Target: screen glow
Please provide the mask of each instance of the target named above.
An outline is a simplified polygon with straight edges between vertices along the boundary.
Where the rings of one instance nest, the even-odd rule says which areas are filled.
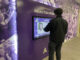
[[[33,21],[34,19],[34,38],[37,38],[45,36],[50,34],[50,32],[45,32],[44,29],[49,22],[52,18],[47,18],[41,17],[43,18],[39,17],[34,17]]]

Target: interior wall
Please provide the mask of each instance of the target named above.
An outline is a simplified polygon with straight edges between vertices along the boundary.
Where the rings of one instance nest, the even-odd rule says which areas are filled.
[[[17,35],[16,22],[16,0],[0,0],[0,60],[17,60],[17,54],[18,56],[17,51]]]
[[[65,0],[67,1],[63,0],[58,0],[60,1],[56,0],[56,4],[60,5],[58,6],[62,8],[63,8],[64,12],[63,15],[64,19],[66,19],[68,23],[68,31],[66,37],[66,39],[70,39],[77,36],[77,32],[78,24],[78,15],[79,7],[76,3],[75,4],[73,0]]]
[[[53,12],[54,8],[52,7],[41,3],[35,2],[31,0],[18,0],[17,5],[18,3],[17,10],[18,14],[17,15],[17,25],[18,29],[17,27],[18,35],[18,40],[19,44],[18,42],[19,48],[18,46],[19,54],[19,60],[24,60],[22,59],[27,60],[41,60],[45,57],[48,56],[48,47],[47,49],[48,45],[48,37],[42,39],[36,40],[32,40],[32,16],[34,15],[38,16],[53,17],[54,13]],[[73,1],[66,0],[66,2],[65,4],[65,0],[59,0],[61,1],[55,0],[55,5],[56,3],[57,7],[61,7],[65,10],[64,11],[63,17],[67,20],[69,25],[68,26],[68,32],[66,38],[67,39],[69,39],[75,37],[77,32],[78,15],[78,6],[75,4],[71,2]]]
[[[79,8],[79,12],[78,21],[78,25],[77,36],[80,37],[80,10]]]

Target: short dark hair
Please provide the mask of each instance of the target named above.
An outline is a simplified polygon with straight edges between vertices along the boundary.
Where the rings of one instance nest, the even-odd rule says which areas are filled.
[[[55,14],[58,15],[62,15],[63,11],[61,8],[56,8],[54,11]]]

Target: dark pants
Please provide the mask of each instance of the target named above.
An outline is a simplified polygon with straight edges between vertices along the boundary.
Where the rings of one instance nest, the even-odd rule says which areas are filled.
[[[56,58],[57,60],[61,60],[61,51],[62,43],[60,43],[50,42],[49,45],[48,50],[49,48],[49,60],[54,60],[54,52],[56,52]]]

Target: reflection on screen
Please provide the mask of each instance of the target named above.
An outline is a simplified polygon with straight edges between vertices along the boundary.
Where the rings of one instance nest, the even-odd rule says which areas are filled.
[[[52,18],[46,18],[34,17],[34,38],[38,38],[46,35],[49,35],[50,32],[45,32],[44,29],[51,19]]]

